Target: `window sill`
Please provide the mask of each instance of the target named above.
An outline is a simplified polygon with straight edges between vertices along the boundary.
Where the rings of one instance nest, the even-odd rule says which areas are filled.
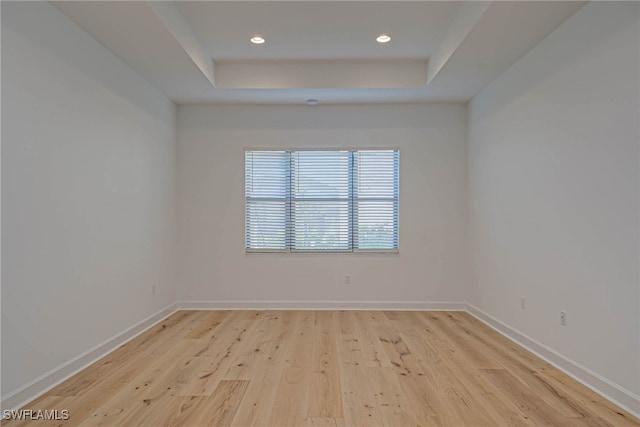
[[[394,255],[399,254],[399,249],[389,250],[375,250],[377,249],[347,251],[337,250],[291,250],[293,251],[285,250],[273,250],[263,249],[259,250],[255,249],[253,250],[245,250],[245,255],[264,254],[288,254],[286,255],[294,254],[311,255],[315,254],[320,255],[335,254],[346,255],[351,254],[358,255],[367,254]]]

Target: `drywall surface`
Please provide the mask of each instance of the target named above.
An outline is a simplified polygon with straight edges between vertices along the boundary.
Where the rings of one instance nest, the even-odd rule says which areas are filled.
[[[175,301],[174,275],[176,124],[174,104],[47,2],[2,2],[2,398],[146,318]]]
[[[478,308],[596,374],[636,395],[640,393],[639,196],[639,45],[639,3],[594,2],[586,5],[472,100],[469,107],[470,256],[473,274],[469,301]],[[560,325],[560,311],[567,311],[566,327]],[[526,299],[525,309],[521,309],[521,296]]]
[[[180,106],[178,110],[179,301],[315,301],[330,302],[397,301],[404,302],[465,301],[466,267],[465,249],[466,241],[466,114],[464,105],[302,106]],[[328,148],[354,148],[397,147],[400,151],[400,254],[244,254],[244,150],[248,148]]]

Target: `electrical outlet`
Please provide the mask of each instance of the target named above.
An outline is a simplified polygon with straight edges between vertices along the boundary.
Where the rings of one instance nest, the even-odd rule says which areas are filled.
[[[346,275],[345,277],[344,275],[344,284],[351,284],[351,277],[350,275]]]
[[[561,311],[560,314],[560,322],[562,326],[566,326],[566,323],[567,315],[565,311]]]
[[[521,309],[523,309],[523,311],[526,307],[526,301],[525,297],[521,297],[520,301],[521,305],[520,303]]]

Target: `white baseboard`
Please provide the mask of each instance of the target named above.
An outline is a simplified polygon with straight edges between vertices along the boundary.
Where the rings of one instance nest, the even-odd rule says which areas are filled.
[[[581,365],[558,353],[552,349],[520,332],[469,303],[466,311],[495,330],[557,368],[600,395],[624,409],[636,417],[640,419],[640,396],[609,380]]]
[[[184,310],[379,310],[402,311],[466,311],[466,302],[433,302],[419,301],[415,302],[395,301],[179,301],[177,304],[179,309]]]
[[[173,303],[122,332],[103,342],[60,366],[45,373],[34,380],[2,397],[0,406],[4,410],[16,410],[35,399],[82,370],[142,333],[177,311],[177,305]]]

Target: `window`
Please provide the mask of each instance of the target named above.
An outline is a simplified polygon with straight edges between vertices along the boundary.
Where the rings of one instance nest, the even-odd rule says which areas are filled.
[[[247,252],[293,252],[332,251],[341,252],[364,251],[398,251],[399,191],[399,150],[319,150],[273,151],[245,151],[245,248]]]

